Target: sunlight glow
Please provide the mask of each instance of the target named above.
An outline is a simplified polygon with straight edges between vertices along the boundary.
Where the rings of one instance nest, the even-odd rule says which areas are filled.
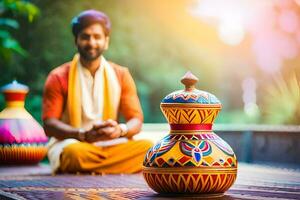
[[[245,32],[242,24],[238,22],[234,22],[234,20],[230,21],[229,20],[225,22],[222,22],[219,26],[219,36],[222,41],[226,44],[231,45],[237,45],[241,43],[244,38]]]
[[[203,21],[215,27],[218,32],[218,36],[223,43],[232,46],[236,46],[242,43],[245,39],[245,34],[249,35],[251,39],[250,48],[252,51],[257,65],[265,72],[269,74],[275,73],[283,67],[285,59],[293,59],[299,54],[300,40],[300,22],[296,4],[299,5],[300,0],[295,1],[291,0],[268,0],[264,1],[258,0],[229,0],[225,1],[213,0],[198,0],[197,5],[192,10],[192,15],[198,17]]]
[[[245,26],[248,20],[251,15],[251,10],[247,9],[248,7],[249,1],[242,1],[230,0],[226,1],[208,0],[203,0],[198,2],[197,6],[192,10],[192,14],[199,17],[205,21],[216,25],[218,30],[219,37],[224,44],[233,45],[238,45],[243,41],[245,33]]]

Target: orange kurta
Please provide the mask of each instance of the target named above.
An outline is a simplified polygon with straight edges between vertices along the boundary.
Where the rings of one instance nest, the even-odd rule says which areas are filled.
[[[60,165],[58,170],[61,172],[86,172],[109,173],[132,173],[140,171],[142,167],[142,162],[145,152],[153,145],[147,141],[130,141],[126,143],[105,147],[94,146],[93,144],[78,142],[70,144],[64,148],[60,156]],[[56,118],[62,120],[67,108],[68,88],[68,79],[70,68],[70,63],[66,63],[50,72],[45,85],[43,103],[43,120],[50,118]],[[120,96],[119,113],[123,115],[126,121],[136,117],[143,120],[143,116],[135,85],[133,80],[127,68],[109,62],[115,72],[120,85],[121,92]],[[69,123],[64,118],[64,122]]]
[[[68,88],[68,78],[70,67],[70,63],[65,63],[51,71],[46,81],[44,89],[43,100],[43,108],[42,119],[53,118],[61,119],[63,113],[66,108],[67,104]],[[143,120],[143,116],[142,111],[139,100],[137,95],[136,88],[135,84],[127,68],[118,65],[111,62],[109,63],[115,71],[121,87],[121,95],[119,113],[123,115],[126,121],[130,120],[132,118],[138,118]]]

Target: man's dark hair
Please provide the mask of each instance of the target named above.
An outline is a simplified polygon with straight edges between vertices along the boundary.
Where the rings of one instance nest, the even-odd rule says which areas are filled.
[[[100,24],[103,28],[106,36],[109,36],[111,29],[111,23],[108,17],[105,13],[95,10],[87,10],[82,12],[77,16],[76,16],[73,18],[71,23],[72,27],[72,32],[76,39],[81,30],[82,31],[85,28],[91,25],[96,23]]]

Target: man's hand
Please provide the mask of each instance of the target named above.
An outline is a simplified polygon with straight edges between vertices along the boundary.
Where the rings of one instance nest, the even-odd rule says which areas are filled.
[[[103,140],[103,135],[99,134],[96,130],[92,129],[91,129],[87,131],[85,131],[84,135],[85,133],[85,140],[83,141],[90,143],[91,143]]]
[[[112,139],[120,137],[124,133],[124,129],[121,129],[120,125],[116,121],[112,120],[108,120],[94,125],[91,129],[83,132],[84,135],[79,137],[82,133],[79,133],[78,127],[77,129],[55,118],[50,118],[45,120],[44,121],[44,128],[45,132],[48,137],[54,137],[60,140],[68,139],[69,138],[73,138],[78,139],[84,141],[91,143],[98,141]],[[139,132],[141,128],[142,123],[141,119],[133,118],[126,123],[128,129],[125,131],[126,137],[131,137],[135,134]]]
[[[111,119],[108,120],[103,122],[104,123],[96,124],[93,126],[93,130],[97,132],[98,134],[102,136],[101,140],[106,140],[118,138],[121,136],[122,131],[118,123],[115,121]]]

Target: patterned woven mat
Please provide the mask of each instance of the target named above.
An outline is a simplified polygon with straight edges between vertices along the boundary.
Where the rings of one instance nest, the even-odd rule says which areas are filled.
[[[207,199],[206,197],[196,196],[166,196],[158,195],[149,188],[145,182],[141,174],[127,175],[106,175],[102,176],[96,175],[61,175],[51,176],[48,166],[37,166],[35,167],[20,167],[8,168],[0,167],[0,199],[53,199],[57,200],[62,199],[114,199],[118,200],[137,199],[160,199],[164,200],[171,199]],[[274,200],[285,199],[300,199],[300,171],[296,169],[278,168],[258,165],[240,164],[237,180],[232,188],[222,197],[214,199],[255,199],[259,200],[262,199],[266,200],[270,199]]]

